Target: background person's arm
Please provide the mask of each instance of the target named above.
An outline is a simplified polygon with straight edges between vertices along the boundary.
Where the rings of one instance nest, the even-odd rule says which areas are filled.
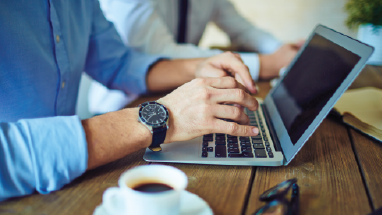
[[[212,50],[199,48],[199,47],[192,44],[178,44],[157,11],[153,2],[148,0],[140,1],[135,1],[103,0],[101,5],[106,17],[113,22],[124,43],[128,46],[145,53],[154,54],[159,54],[174,58],[196,58],[207,57],[222,53],[220,50]]]
[[[190,81],[195,78],[210,77],[217,77],[232,76],[248,89],[252,93],[256,93],[256,89],[255,84],[251,77],[247,67],[243,63],[239,55],[229,52],[225,52],[225,53],[208,58],[184,59],[180,59],[168,61],[162,61],[154,65],[154,72],[149,72],[147,79],[147,86],[150,92],[156,92],[170,90]]]
[[[300,46],[299,44],[294,45],[290,44],[282,45],[282,43],[269,33],[255,26],[247,20],[240,14],[238,12],[230,1],[226,0],[215,0],[215,10],[212,19],[221,29],[227,33],[230,38],[231,43],[239,47],[245,48],[246,51],[258,52],[260,54],[248,53],[241,53],[241,56],[244,62],[249,68],[252,76],[255,80],[260,79],[270,79],[279,76],[279,72],[281,68],[287,66],[294,57]]]
[[[124,46],[112,23],[106,20],[100,8],[96,6],[94,13],[93,27],[93,31],[90,39],[88,52],[85,67],[85,71],[94,79],[105,85],[108,88],[121,90],[127,93],[141,94],[151,92],[165,91],[173,89],[191,80],[196,77],[220,77],[228,75],[239,75],[238,80],[242,82],[253,94],[256,90],[248,70],[244,65],[239,57],[230,53],[224,53],[219,56],[214,57],[212,61],[208,61],[204,71],[196,74],[197,68],[206,59],[195,59],[171,61],[171,63],[165,61],[157,64],[162,68],[159,73],[154,73],[147,76],[147,72],[152,65],[159,60],[160,56],[151,56],[136,52],[132,48]],[[146,86],[148,82],[151,86]]]
[[[283,44],[271,34],[255,26],[246,19],[236,10],[234,6],[230,1],[226,0],[215,0],[214,3],[215,9],[213,14],[211,18],[214,23],[226,33],[227,33],[230,39],[232,44],[244,48],[249,51],[253,52],[257,52],[263,54],[270,54],[277,50]]]

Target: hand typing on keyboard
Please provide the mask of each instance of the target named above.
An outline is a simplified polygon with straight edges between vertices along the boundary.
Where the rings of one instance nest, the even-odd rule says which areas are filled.
[[[232,77],[224,77],[220,78],[206,78],[196,79],[178,88],[174,92],[159,100],[159,102],[166,106],[170,115],[169,128],[167,132],[165,143],[187,140],[210,133],[223,133],[238,136],[255,136],[259,133],[259,129],[255,126],[249,126],[249,117],[245,114],[243,109],[236,106],[223,105],[226,103],[237,104],[247,108],[252,111],[256,111],[258,107],[258,101],[245,91],[243,86]],[[228,121],[222,120],[222,118],[232,120]]]
[[[245,110],[248,114],[250,121],[250,125],[258,126],[262,132],[255,136],[235,136],[221,133],[211,134],[207,134],[203,136],[202,148],[202,152],[201,157],[207,158],[209,153],[207,152],[214,152],[214,155],[217,158],[254,158],[252,157],[261,158],[272,158],[274,157],[272,149],[268,140],[267,135],[265,131],[265,126],[263,122],[259,116],[258,111],[252,112],[254,111]]]

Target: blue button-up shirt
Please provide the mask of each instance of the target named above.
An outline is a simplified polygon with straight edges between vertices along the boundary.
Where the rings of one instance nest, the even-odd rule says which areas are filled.
[[[0,201],[15,196],[30,194],[36,190],[41,193],[47,193],[60,188],[85,172],[87,165],[87,145],[84,131],[79,118],[75,115],[75,105],[82,70],[86,72],[92,77],[108,87],[134,93],[146,93],[146,74],[150,66],[158,60],[158,56],[149,56],[138,53],[124,46],[114,28],[112,24],[105,19],[100,8],[97,0],[61,0],[29,1],[1,0],[0,5]]]

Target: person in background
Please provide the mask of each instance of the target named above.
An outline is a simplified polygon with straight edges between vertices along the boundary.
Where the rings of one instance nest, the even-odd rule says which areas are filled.
[[[302,44],[283,44],[270,34],[256,27],[239,14],[230,1],[226,0],[110,0],[100,0],[101,6],[107,19],[113,22],[124,43],[128,46],[145,53],[156,54],[162,54],[174,58],[187,58],[210,57],[223,52],[219,50],[203,49],[197,46],[205,30],[207,23],[211,21],[228,34],[232,44],[239,48],[243,48],[251,53],[240,53],[241,58],[248,67],[253,80],[263,79],[268,80],[279,76],[280,69],[288,64],[294,57]],[[117,90],[109,90],[100,83],[93,82],[89,91],[89,111],[95,114],[100,114],[111,111],[119,110],[138,96],[133,94],[127,94]]]
[[[254,111],[258,105],[256,100],[247,92],[256,93],[256,88],[248,70],[237,54],[227,52],[213,57],[182,60],[171,60],[162,55],[153,56],[139,53],[124,45],[113,25],[106,20],[100,8],[98,0],[70,0],[24,1],[5,0],[0,2],[0,190],[0,201],[13,197],[26,195],[37,192],[44,194],[60,189],[86,171],[123,157],[135,151],[162,143],[167,143],[191,139],[209,133],[225,133],[237,136],[254,136],[258,134],[258,128],[248,125],[249,119],[240,107],[223,105],[229,103],[244,106]],[[121,90],[127,93],[143,94],[167,91],[178,88],[156,102],[161,103],[162,112],[157,111],[159,104],[151,106],[146,113],[147,121],[153,117],[153,124],[165,119],[169,126],[152,132],[142,123],[138,122],[140,108],[129,108],[84,120],[75,115],[76,101],[82,70],[94,79],[111,88]],[[232,77],[223,77],[229,75],[226,71],[241,80],[246,89]],[[162,117],[165,108],[168,112],[168,118]],[[235,122],[222,121],[223,118],[234,120]],[[201,78],[210,76],[220,78]]]

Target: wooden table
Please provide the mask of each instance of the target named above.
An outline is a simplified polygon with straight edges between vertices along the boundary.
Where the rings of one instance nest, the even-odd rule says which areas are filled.
[[[187,174],[189,181],[188,190],[198,195],[208,202],[215,214],[250,214],[264,204],[257,199],[259,195],[264,191],[280,182],[290,178],[297,178],[300,189],[300,205],[301,214],[367,214],[382,206],[382,144],[367,137],[333,119],[326,118],[295,158],[288,166],[278,167],[221,166],[182,164],[169,164],[182,170]],[[112,186],[117,186],[117,181],[121,173],[135,166],[149,164],[142,159],[144,149],[117,161],[87,172],[61,190],[47,195],[36,194],[21,198],[16,198],[0,203],[0,214],[92,214],[96,206],[101,203],[104,190]],[[260,90],[259,97],[264,97],[270,88],[269,83],[265,82],[259,82]],[[382,67],[368,67],[362,73],[382,74]],[[145,97],[138,100],[133,105],[139,104],[143,101],[154,99],[154,97]]]

